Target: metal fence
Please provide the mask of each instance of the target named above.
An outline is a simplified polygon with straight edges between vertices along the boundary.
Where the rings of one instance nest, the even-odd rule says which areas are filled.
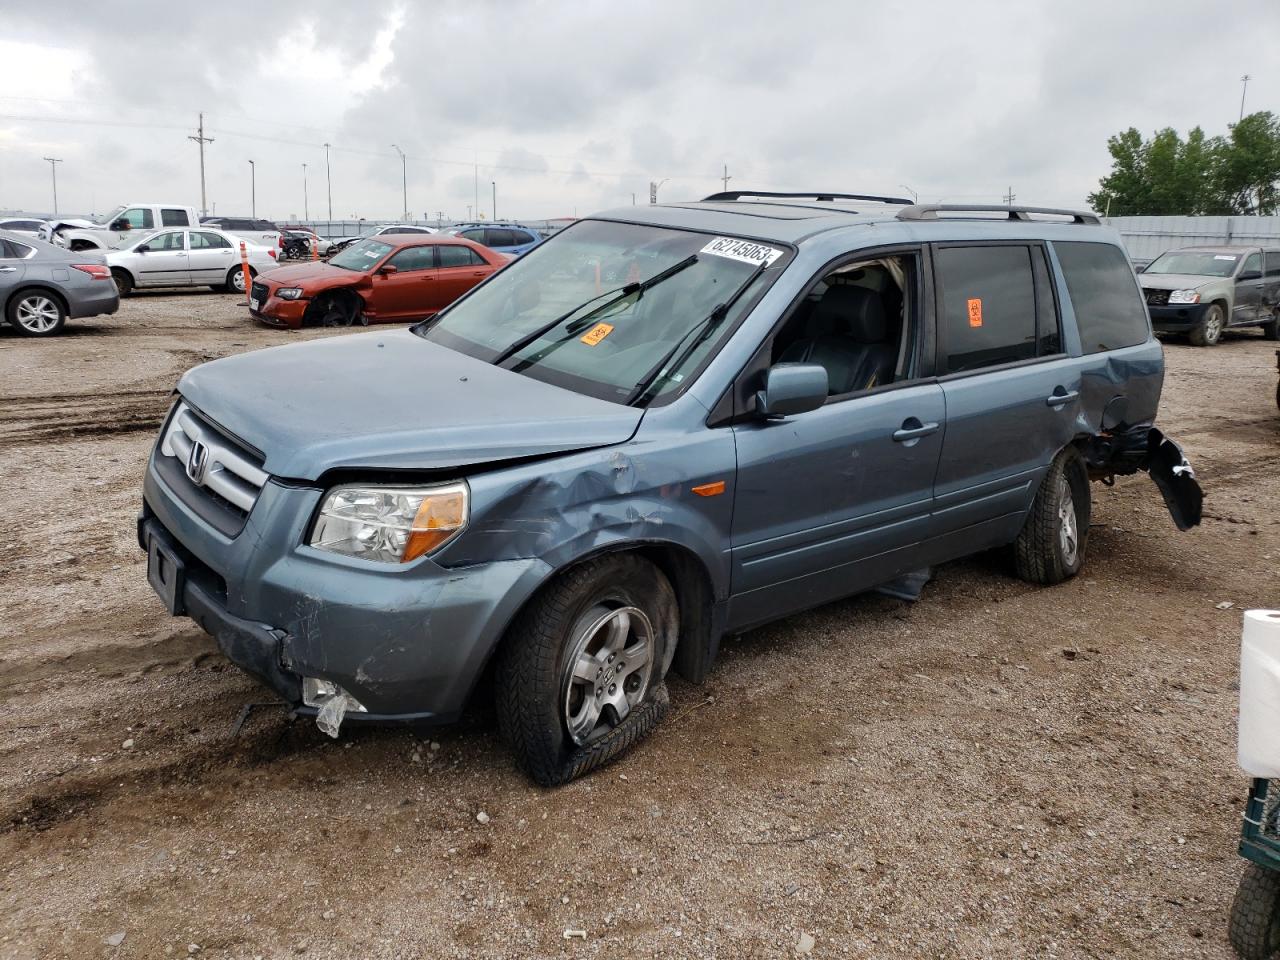
[[[1245,245],[1280,246],[1280,216],[1205,216],[1195,217],[1173,216],[1154,217],[1132,216],[1110,218],[1105,221],[1119,231],[1130,257],[1136,263],[1145,264],[1169,249],[1197,245]]]
[[[280,227],[300,226],[309,228],[321,237],[336,238],[358,236],[388,223],[407,224],[445,230],[461,222],[448,219],[434,220],[401,220],[361,219],[332,221],[328,220],[276,221]],[[520,220],[503,222],[514,222],[549,236],[567,226],[571,220]]]

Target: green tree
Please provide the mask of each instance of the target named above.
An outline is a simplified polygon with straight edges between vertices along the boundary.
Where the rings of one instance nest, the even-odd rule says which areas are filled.
[[[1199,127],[1193,128],[1184,140],[1171,128],[1162,129],[1147,140],[1133,127],[1107,140],[1112,162],[1111,172],[1100,180],[1099,190],[1088,197],[1093,208],[1113,216],[1138,215],[1199,215],[1270,214],[1280,212],[1280,120],[1268,112],[1253,113],[1230,127],[1229,137],[1207,137]]]

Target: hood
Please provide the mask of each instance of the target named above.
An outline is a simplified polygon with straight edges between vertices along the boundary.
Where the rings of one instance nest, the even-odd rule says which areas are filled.
[[[275,283],[292,285],[307,284],[320,284],[327,285],[334,282],[354,283],[368,276],[363,273],[332,266],[326,263],[316,261],[279,267],[262,276]]]
[[[265,455],[264,470],[275,476],[313,481],[329,470],[342,467],[433,470],[618,444],[633,436],[644,411],[585,396],[511,372],[432,343],[406,330],[345,336],[257,351],[214,361],[190,370],[179,382],[179,393],[215,422]]]
[[[59,219],[50,222],[50,230],[56,230],[64,228],[98,230],[102,230],[106,229],[104,226],[97,224],[92,221],[81,219]]]
[[[1161,290],[1194,289],[1214,283],[1231,282],[1231,277],[1210,277],[1202,275],[1158,274],[1144,274],[1137,275],[1143,289]]]

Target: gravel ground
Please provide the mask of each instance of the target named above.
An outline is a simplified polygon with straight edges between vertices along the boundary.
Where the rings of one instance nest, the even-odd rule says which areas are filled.
[[[1225,921],[1242,863],[1234,852],[1247,782],[1233,764],[1240,610],[1278,606],[1280,455],[1273,345],[1245,332],[1210,350],[1170,343],[1162,426],[1185,444],[1207,491],[1205,524],[1179,535],[1145,476],[1097,488],[1088,567],[1078,579],[1040,590],[1014,580],[998,555],[943,566],[915,605],[871,595],[849,599],[728,641],[706,686],[672,685],[672,715],[638,751],[583,781],[555,790],[537,789],[513,770],[493,729],[482,723],[414,732],[347,728],[337,743],[278,709],[257,710],[238,739],[228,733],[243,703],[267,699],[189,620],[167,618],[149,590],[133,530],[144,460],[177,375],[200,360],[316,336],[256,328],[233,296],[199,294],[134,296],[116,316],[69,323],[66,337],[34,343],[0,331],[0,482],[7,491],[0,629],[0,957],[723,957],[785,957],[810,944],[812,957],[1229,957]]]

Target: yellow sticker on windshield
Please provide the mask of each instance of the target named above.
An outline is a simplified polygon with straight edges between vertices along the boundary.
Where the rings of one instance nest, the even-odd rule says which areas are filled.
[[[579,339],[584,343],[590,346],[596,346],[606,338],[613,330],[614,326],[604,322],[600,322],[593,327]]]

